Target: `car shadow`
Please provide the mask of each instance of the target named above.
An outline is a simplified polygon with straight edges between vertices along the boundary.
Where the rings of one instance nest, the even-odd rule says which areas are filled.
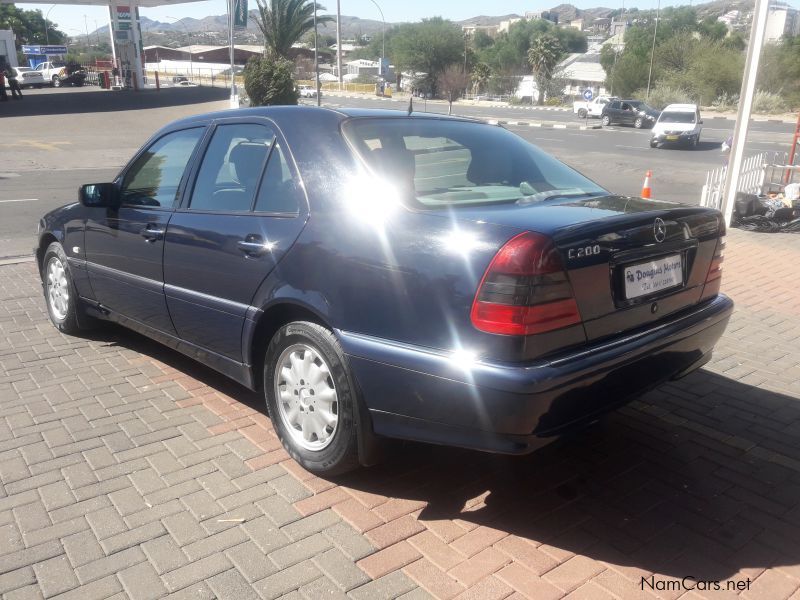
[[[800,558],[800,466],[800,404],[796,398],[755,388],[704,370],[645,396],[641,401],[612,414],[595,427],[561,439],[526,457],[510,457],[406,443],[382,465],[337,479],[338,484],[373,494],[425,503],[418,520],[427,521],[458,519],[599,560],[675,577],[691,574],[703,579],[723,580],[747,569],[762,569],[777,565],[797,565]],[[692,390],[703,390],[694,400]],[[778,420],[769,416],[779,409]]]
[[[687,145],[675,144],[667,144],[660,146],[659,150],[674,150],[685,151],[689,150],[694,152],[703,151],[715,151],[720,152],[722,144],[720,141],[708,141],[700,140],[695,148],[693,148]]]
[[[517,536],[561,554],[580,554],[597,560],[670,577],[692,576],[705,580],[754,577],[766,567],[800,564],[800,443],[800,403],[797,398],[747,385],[703,369],[679,381],[667,384],[587,429],[560,439],[522,458],[407,442],[390,443],[383,463],[330,480],[347,488],[392,499],[413,501],[419,508],[418,519],[422,524],[456,520]],[[147,355],[263,413],[264,402],[260,393],[253,392],[170,349],[121,327],[108,326],[94,332],[89,338]]]
[[[97,88],[88,91],[84,88],[66,88],[56,91],[40,93],[23,93],[23,100],[14,102],[4,102],[0,108],[0,117],[89,113],[135,110],[187,105],[226,100],[230,94],[229,89],[213,87],[184,87],[178,88],[147,89],[139,92],[129,91],[110,91]]]

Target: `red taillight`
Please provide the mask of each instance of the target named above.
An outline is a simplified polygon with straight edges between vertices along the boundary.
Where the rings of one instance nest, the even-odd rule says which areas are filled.
[[[581,323],[580,314],[558,252],[550,239],[540,234],[528,232],[514,237],[503,246],[493,259],[483,276],[473,303],[471,314],[471,322],[477,329],[490,333],[510,335],[533,335]]]
[[[724,234],[717,241],[714,254],[711,261],[701,299],[705,299],[716,295],[720,292],[722,273],[722,264],[724,260],[724,249],[726,244]]]

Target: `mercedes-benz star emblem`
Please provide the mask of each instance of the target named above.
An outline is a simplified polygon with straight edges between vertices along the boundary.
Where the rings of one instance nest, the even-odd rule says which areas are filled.
[[[655,240],[660,243],[664,241],[666,237],[666,225],[664,221],[660,218],[656,218],[654,222],[653,232]]]

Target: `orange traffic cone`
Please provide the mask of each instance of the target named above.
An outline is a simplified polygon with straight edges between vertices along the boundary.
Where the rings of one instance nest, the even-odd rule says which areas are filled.
[[[641,194],[641,198],[650,199],[652,196],[651,183],[652,171],[648,170],[645,177]]]

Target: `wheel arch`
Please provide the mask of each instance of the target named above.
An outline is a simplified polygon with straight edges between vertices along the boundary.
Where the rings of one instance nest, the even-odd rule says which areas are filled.
[[[39,244],[36,251],[36,260],[40,275],[42,271],[44,256],[47,249],[53,242],[61,242],[52,232],[49,231],[42,234],[39,240]]]
[[[261,313],[256,320],[248,339],[244,340],[246,345],[245,356],[249,358],[249,362],[253,371],[253,386],[258,391],[263,391],[263,382],[260,376],[260,371],[269,342],[280,328],[288,323],[295,321],[310,321],[327,328],[335,333],[335,331],[323,316],[309,306],[295,301],[283,300],[277,301],[262,309]]]
[[[310,321],[328,329],[337,337],[337,331],[320,311],[308,304],[301,303],[293,299],[280,299],[263,308],[249,336],[249,342],[245,340],[247,347],[244,356],[250,358],[250,368],[252,375],[253,388],[257,391],[264,393],[261,371],[268,345],[274,335],[282,326],[294,321]],[[358,426],[358,451],[359,461],[362,466],[370,466],[380,461],[384,451],[382,442],[375,436],[370,415],[353,370],[348,368],[355,391],[356,403],[356,419]]]

